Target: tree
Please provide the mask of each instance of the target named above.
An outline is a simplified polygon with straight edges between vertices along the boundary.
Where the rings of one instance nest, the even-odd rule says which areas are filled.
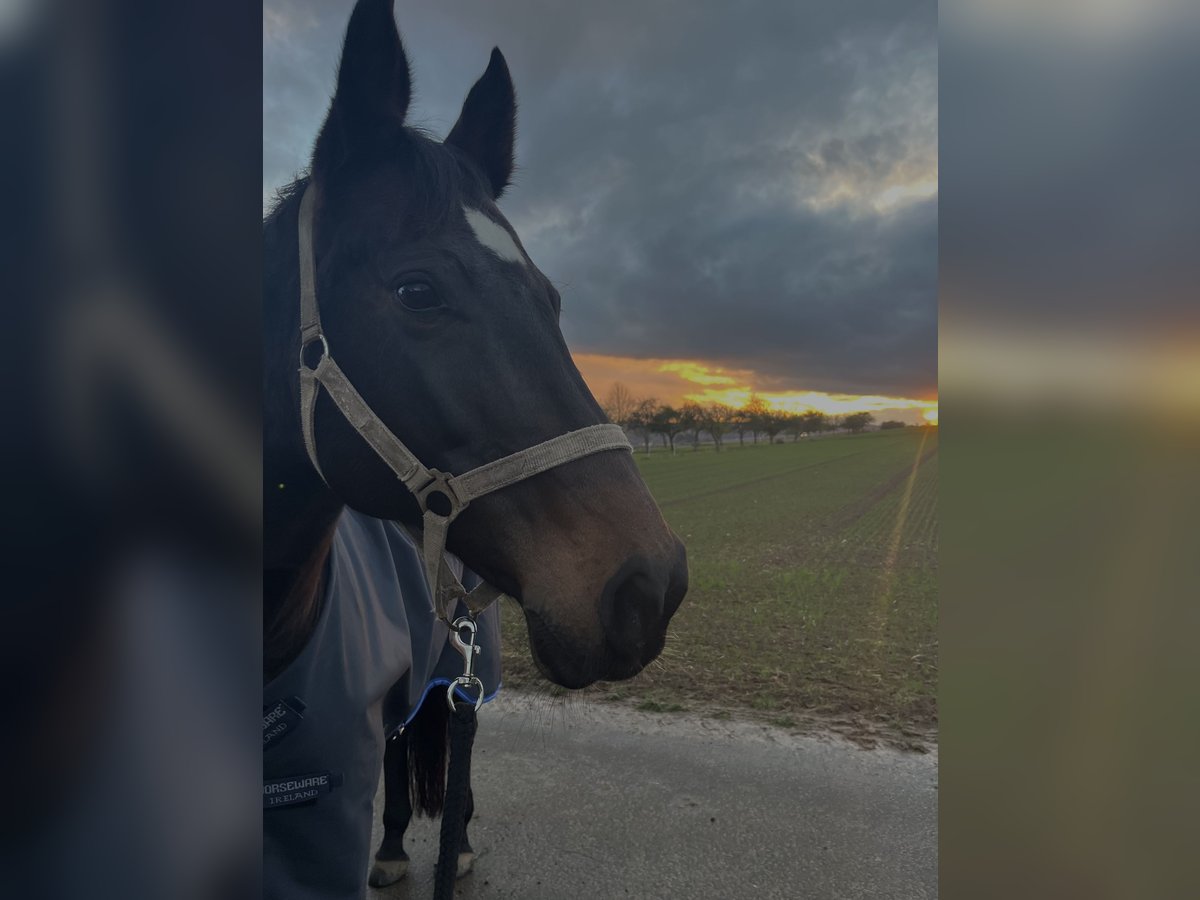
[[[762,431],[767,435],[769,444],[773,443],[776,436],[786,427],[787,421],[787,413],[768,410],[762,415],[760,425]]]
[[[629,389],[622,383],[616,382],[610,390],[603,405],[604,410],[610,421],[623,427],[628,427],[632,416],[639,402],[633,396]]]
[[[783,433],[793,435],[793,441],[798,441],[800,435],[804,430],[803,419],[800,414],[792,412],[787,412],[782,414],[783,418]]]
[[[765,431],[766,422],[771,412],[765,401],[756,394],[752,394],[742,410],[748,429],[752,432],[755,444],[757,443],[759,432]]]
[[[684,430],[693,432],[693,451],[698,451],[700,443],[700,434],[704,425],[705,411],[696,401],[686,401],[680,409],[680,422]]]
[[[678,435],[688,429],[682,422],[680,412],[671,406],[662,406],[657,409],[652,419],[651,427],[654,432],[663,436],[665,444],[669,444],[671,452],[675,454],[675,441]]]
[[[656,400],[651,397],[637,402],[628,418],[628,426],[640,433],[643,439],[646,453],[649,454],[651,449],[651,438],[654,433],[653,422],[659,406]]]
[[[713,403],[703,410],[703,425],[712,437],[716,451],[720,452],[722,448],[723,437],[733,425],[736,414],[735,410],[725,404],[719,403]]]
[[[743,409],[731,409],[731,413],[729,421],[729,427],[738,434],[739,444],[744,447],[744,439],[746,432],[751,430],[751,426],[749,418]]]
[[[897,420],[888,420],[881,423],[879,427],[882,430],[901,429],[907,426],[905,423]]]
[[[824,413],[815,410],[811,410],[806,412],[801,416],[802,428],[805,433],[812,434],[823,432],[829,429],[829,417]]]
[[[874,418],[872,414],[868,412],[859,412],[845,416],[843,422],[844,426],[853,433],[859,433],[863,431],[867,425],[873,422]]]

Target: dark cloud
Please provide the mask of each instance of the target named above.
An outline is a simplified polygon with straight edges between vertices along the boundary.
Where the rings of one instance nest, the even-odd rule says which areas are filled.
[[[698,358],[759,372],[770,390],[805,389],[914,396],[936,389],[937,188],[937,8],[931,1],[825,4],[688,2],[564,4],[530,2],[398,4],[397,17],[416,75],[415,122],[443,135],[452,125],[466,91],[482,71],[493,43],[505,51],[520,97],[517,180],[502,205],[538,265],[563,288],[565,332],[576,351],[636,356]],[[304,165],[330,91],[350,2],[268,0],[264,7],[264,191],[283,183]]]
[[[1200,152],[1200,118],[1195,113],[1195,85],[1200,83],[1196,5],[1185,20],[1128,21],[1116,31],[1056,28],[1048,5],[1032,6],[1003,24],[951,18],[943,33],[942,143],[945,150],[942,256],[944,296],[956,321],[969,318],[1079,331],[1196,330],[1200,307],[1195,301],[1200,221],[1196,215],[1195,169]]]

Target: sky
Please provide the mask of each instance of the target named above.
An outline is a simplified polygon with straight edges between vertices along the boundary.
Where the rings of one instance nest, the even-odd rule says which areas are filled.
[[[492,45],[500,46],[512,73],[519,101],[516,177],[500,204],[534,262],[557,284],[563,297],[562,328],[581,370],[600,400],[618,380],[638,395],[673,403],[688,399],[740,404],[754,391],[778,408],[841,413],[869,408],[878,419],[937,420],[938,161],[937,6],[935,2],[628,2],[569,4],[539,0],[396,3],[396,17],[415,77],[410,122],[443,137],[453,125],[467,91],[485,68]],[[351,0],[265,0],[264,9],[263,200],[303,170],[329,99]]]

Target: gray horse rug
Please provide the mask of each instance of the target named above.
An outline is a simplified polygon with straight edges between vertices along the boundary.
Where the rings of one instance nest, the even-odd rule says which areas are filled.
[[[346,510],[337,525],[325,574],[323,600],[317,626],[302,653],[263,690],[263,782],[264,896],[297,900],[363,897],[369,863],[373,800],[379,782],[386,738],[412,720],[422,702],[446,703],[446,688],[463,670],[463,658],[448,640],[448,627],[436,617],[419,550],[402,526]],[[500,686],[499,611],[495,603],[479,617],[477,674],[483,680],[486,700],[493,699]],[[446,557],[468,589],[480,581],[453,556]]]

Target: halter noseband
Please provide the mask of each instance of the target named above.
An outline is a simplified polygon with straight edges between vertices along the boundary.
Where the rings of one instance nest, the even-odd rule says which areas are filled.
[[[300,408],[303,437],[308,457],[321,478],[325,480],[317,454],[314,421],[317,393],[322,386],[346,419],[396,475],[421,506],[423,526],[420,533],[425,574],[433,595],[435,613],[446,623],[458,600],[462,599],[473,617],[502,595],[499,590],[484,582],[468,593],[445,560],[444,553],[449,526],[472,500],[582,457],[609,450],[633,450],[621,428],[614,424],[597,424],[573,431],[488,463],[457,476],[425,467],[374,413],[330,355],[329,344],[322,331],[316,294],[313,226],[316,189],[310,181],[302,197],[299,218],[300,328]],[[304,352],[314,343],[320,343],[322,356],[315,368],[309,368]]]

